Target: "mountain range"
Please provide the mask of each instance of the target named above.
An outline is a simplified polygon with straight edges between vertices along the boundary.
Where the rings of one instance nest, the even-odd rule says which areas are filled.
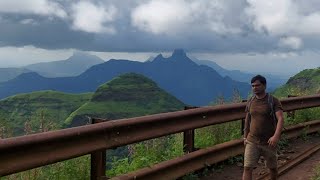
[[[24,73],[31,72],[30,70],[23,68],[0,68],[0,82],[5,82],[9,80],[13,79],[20,75]]]
[[[223,77],[210,67],[203,65],[198,65],[189,58],[183,50],[175,50],[171,57],[165,58],[160,54],[153,61],[141,62],[126,60],[116,60],[112,59],[101,64],[94,65],[86,71],[78,76],[74,77],[49,78],[43,77],[38,74],[33,72],[23,74],[12,80],[0,84],[0,98],[2,98],[16,94],[42,90],[55,90],[65,92],[76,93],[91,92],[95,91],[97,87],[117,76],[124,73],[132,72],[141,74],[153,80],[162,88],[186,104],[199,106],[206,105],[214,100],[218,96],[223,96],[229,99],[237,88],[242,97],[246,97],[250,89],[249,83],[238,82],[233,80],[229,77]]]
[[[192,58],[193,61],[200,65],[206,65],[212,68],[217,71],[220,75],[224,76],[228,76],[232,79],[241,82],[245,82],[250,83],[251,78],[258,74],[249,73],[238,70],[228,70],[220,66],[216,63],[214,61],[208,60],[199,60],[195,58]],[[271,92],[282,85],[287,81],[287,78],[273,75],[269,74],[261,73],[259,74],[262,75],[266,77],[267,81],[267,89],[270,93]]]
[[[103,60],[96,56],[78,51],[75,51],[73,55],[69,58],[65,60],[56,61],[39,63],[28,65],[23,68],[28,69],[41,75],[45,77],[64,77],[75,76],[79,75],[84,72],[89,68],[94,65],[99,64],[104,62]]]
[[[32,64],[19,68],[0,68],[0,82],[5,82],[9,80],[13,79],[20,75],[24,73],[31,72],[35,72],[45,77],[70,77],[79,75],[94,65],[99,64],[105,61],[100,58],[90,54],[79,51],[75,51],[72,56],[64,60],[61,60],[49,62],[44,62]]]
[[[0,82],[4,82],[13,79],[19,75],[23,73],[30,72],[36,72],[42,76],[47,77],[70,77],[79,75],[94,65],[103,63],[105,61],[98,57],[84,52],[79,51],[75,51],[72,56],[65,60],[54,61],[50,62],[45,62],[28,65],[21,68],[0,68]],[[204,65],[208,66],[212,68],[219,73],[222,77],[228,76],[232,79],[236,81],[248,83],[252,77],[257,74],[245,72],[237,70],[228,70],[220,66],[212,60],[200,60],[191,56],[190,59],[199,65]],[[259,73],[267,78],[268,84],[267,89],[269,92],[282,85],[287,81],[288,77],[281,77],[270,74]],[[152,61],[156,58],[152,56],[147,59],[147,61]]]

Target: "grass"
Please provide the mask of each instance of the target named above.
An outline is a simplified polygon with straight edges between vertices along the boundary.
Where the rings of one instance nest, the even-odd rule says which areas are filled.
[[[121,159],[114,158],[109,166],[113,168],[108,169],[106,173],[107,173],[108,177],[113,177],[118,175],[127,173],[144,167],[148,167],[160,162],[172,159],[179,156],[183,155],[182,136],[181,132],[180,134],[172,135],[160,138],[150,140],[134,144],[128,146],[130,152],[128,156]]]
[[[296,110],[295,113],[294,118],[290,117],[285,117],[285,126],[293,125],[296,124],[304,122],[306,122],[314,120],[319,119],[320,115],[320,107],[315,107],[313,108],[304,109],[300,110]]]
[[[241,136],[241,122],[240,120],[238,121],[230,122],[217,125],[210,126],[198,129],[195,130],[195,147],[200,148],[204,148],[212,146],[221,143],[240,138]]]
[[[316,68],[314,69],[307,69],[300,72],[294,76],[290,78],[286,84],[279,88],[274,92],[274,95],[278,97],[286,97],[289,95],[294,95],[298,96],[314,94],[320,92],[320,68]]]
[[[60,162],[50,165],[44,166],[30,170],[18,173],[3,177],[0,178],[2,180],[49,180],[53,179],[66,180],[85,180],[90,179],[90,157],[91,156],[88,155],[84,156]]]
[[[24,129],[27,122],[34,124],[32,121],[36,121],[36,119],[44,119],[51,122],[54,127],[53,129],[60,129],[65,127],[64,121],[69,115],[79,107],[90,99],[93,93],[77,94],[70,94],[54,91],[39,91],[25,94],[21,94],[6,98],[0,101],[0,127],[5,127],[7,132],[11,132],[11,136],[15,136],[24,135]]]
[[[318,164],[313,170],[314,174],[311,178],[311,180],[320,180],[320,164]]]

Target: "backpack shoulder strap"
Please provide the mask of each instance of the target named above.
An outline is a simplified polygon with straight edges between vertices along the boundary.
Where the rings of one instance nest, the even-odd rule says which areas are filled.
[[[249,113],[250,115],[250,110],[251,104],[254,98],[255,98],[254,94],[253,96],[251,96],[249,100],[247,102],[245,112]]]
[[[273,96],[268,93],[268,103],[270,106],[272,112],[274,112],[274,101]]]
[[[270,107],[271,111],[270,109],[270,115],[274,121],[275,123],[276,126],[278,120],[277,119],[275,113],[274,104],[274,100],[273,96],[268,93],[268,103]]]

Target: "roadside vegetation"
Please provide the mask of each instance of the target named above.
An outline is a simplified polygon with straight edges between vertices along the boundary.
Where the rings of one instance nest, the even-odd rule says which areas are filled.
[[[320,180],[320,164],[318,164],[313,170],[314,174],[311,178],[311,180]]]

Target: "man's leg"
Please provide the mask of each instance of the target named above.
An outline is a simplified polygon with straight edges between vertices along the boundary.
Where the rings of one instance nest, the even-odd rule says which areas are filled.
[[[278,175],[277,160],[277,152],[276,148],[270,147],[267,145],[263,147],[262,156],[264,156],[264,157],[266,161],[266,165],[269,169],[270,175],[270,179],[273,180],[277,180]]]
[[[271,168],[273,169],[269,169],[270,173],[270,179],[273,180],[277,180],[278,178],[278,169],[276,168]]]
[[[252,180],[252,174],[253,168],[249,167],[244,167],[243,175],[242,180]]]
[[[248,141],[245,147],[244,160],[244,167],[243,176],[243,180],[252,180],[252,176],[253,168],[257,166],[258,161],[260,157],[260,151],[256,144],[253,143]]]

